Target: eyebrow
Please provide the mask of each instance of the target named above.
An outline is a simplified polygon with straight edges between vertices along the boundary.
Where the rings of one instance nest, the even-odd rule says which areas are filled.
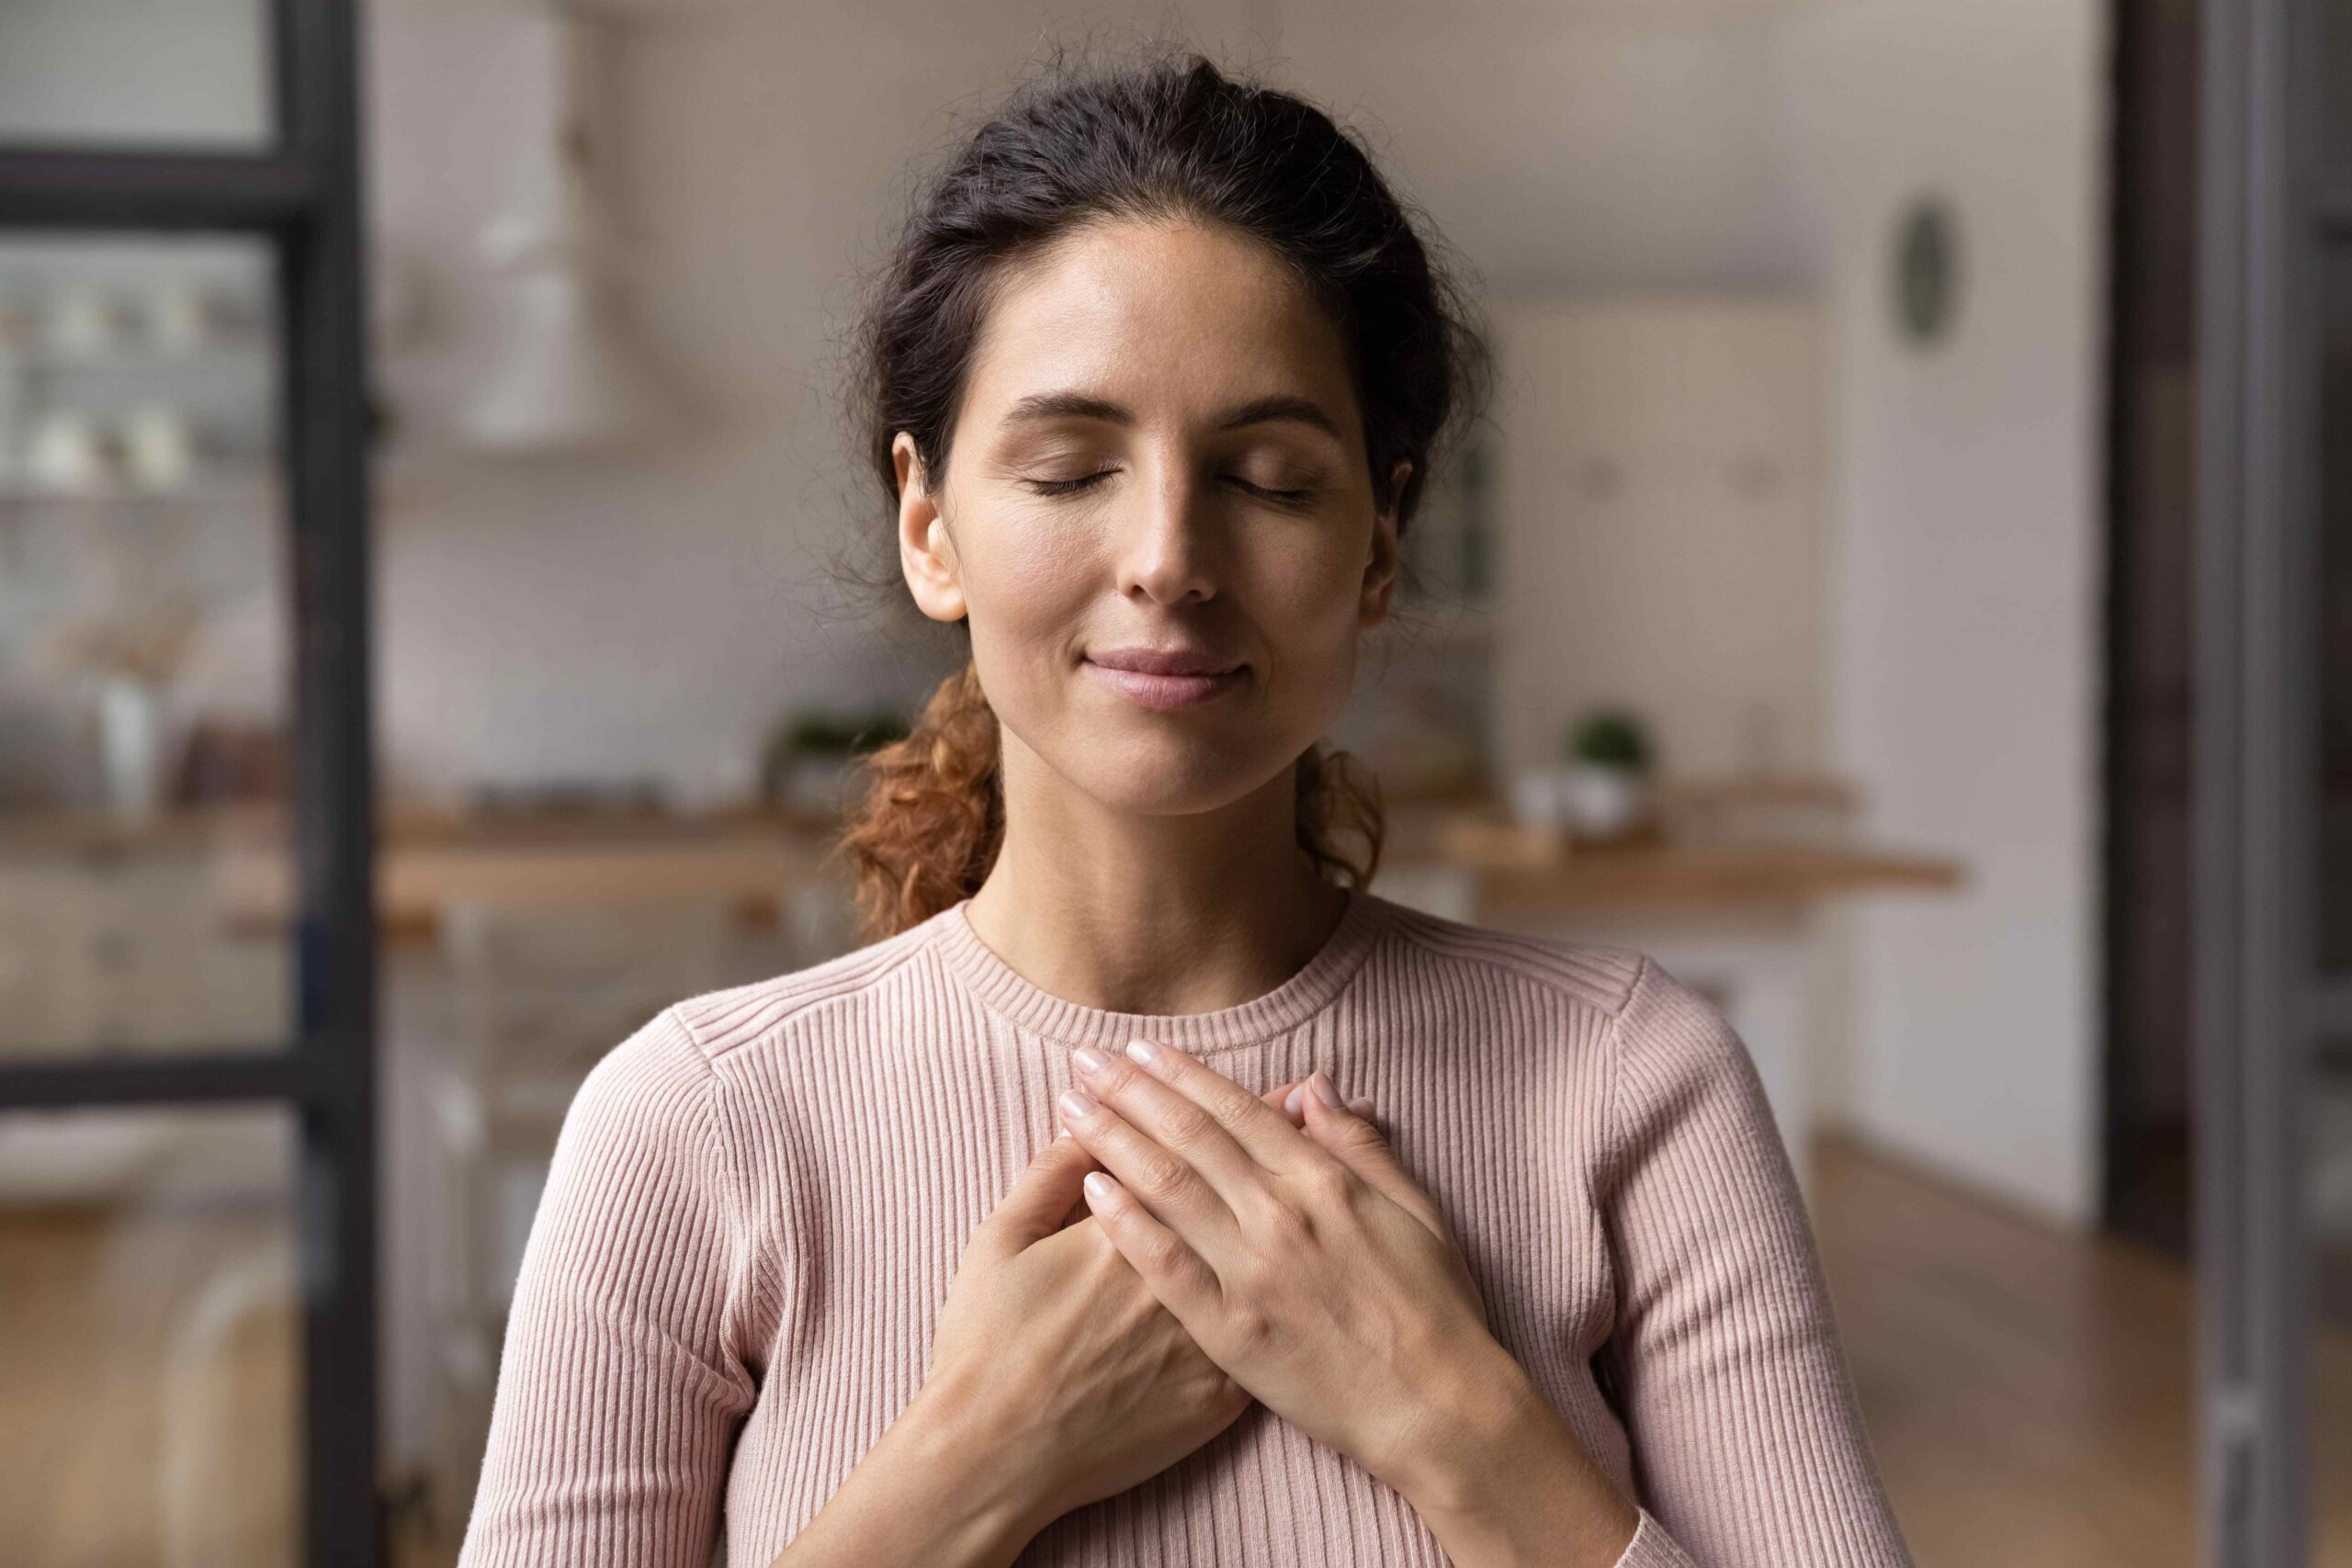
[[[1038,421],[1071,418],[1093,420],[1122,425],[1135,424],[1133,412],[1118,402],[1078,392],[1049,392],[1026,395],[1014,402],[1007,418],[1017,421]],[[1341,440],[1340,427],[1317,403],[1302,397],[1277,394],[1237,405],[1221,414],[1213,428],[1225,432],[1263,423],[1287,420],[1305,423]]]

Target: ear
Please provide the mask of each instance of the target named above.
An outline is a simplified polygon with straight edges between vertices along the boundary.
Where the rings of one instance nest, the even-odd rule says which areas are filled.
[[[911,434],[902,431],[895,435],[891,450],[899,496],[897,533],[902,572],[919,609],[932,619],[950,622],[964,618],[967,609],[953,543],[933,497]]]
[[[1397,502],[1413,466],[1409,460],[1400,459],[1393,466],[1388,507],[1375,514],[1371,550],[1364,575],[1360,609],[1360,626],[1369,627],[1385,620],[1401,566]]]

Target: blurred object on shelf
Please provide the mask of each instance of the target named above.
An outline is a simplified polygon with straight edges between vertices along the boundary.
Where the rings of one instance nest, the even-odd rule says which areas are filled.
[[[662,815],[669,809],[668,793],[658,779],[556,779],[478,784],[468,795],[469,809],[475,815],[487,818],[540,817],[545,816],[626,817]]]
[[[190,726],[173,769],[167,799],[175,806],[284,800],[287,787],[286,740],[282,730],[273,724],[217,718],[200,718]]]
[[[1441,858],[1463,865],[1526,867],[1556,864],[1571,852],[1568,838],[1555,820],[1529,820],[1525,817],[1512,818],[1488,807],[1449,810],[1440,819],[1436,846]],[[1544,795],[1550,797],[1550,774],[1536,775]]]
[[[1589,709],[1574,723],[1566,740],[1567,764],[1560,775],[1560,821],[1579,840],[1598,843],[1622,840],[1645,825],[1650,809],[1650,788],[1655,752],[1646,725],[1635,713],[1621,707]]]
[[[1680,842],[1828,843],[1849,840],[1860,802],[1858,791],[1846,781],[1824,776],[1760,776],[1745,778],[1659,781],[1652,790],[1652,808],[1665,836]]]
[[[845,793],[858,758],[909,733],[910,724],[904,714],[889,707],[858,711],[797,709],[775,726],[763,750],[760,771],[763,800],[811,815],[835,813],[846,807]]]

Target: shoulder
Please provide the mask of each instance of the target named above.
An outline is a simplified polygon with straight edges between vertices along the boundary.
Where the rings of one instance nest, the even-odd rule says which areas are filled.
[[[1555,995],[1593,1015],[1621,1094],[1674,1096],[1712,1081],[1743,1083],[1756,1075],[1745,1046],[1717,1006],[1647,953],[1630,947],[1538,937],[1478,926],[1387,902],[1384,910],[1408,966],[1420,964],[1474,971]]]
[[[1625,947],[1541,937],[1476,925],[1381,899],[1397,954],[1408,964],[1453,969],[1546,992],[1614,1021],[1632,1002],[1652,961],[1640,952]]]
[[[713,1068],[732,1055],[787,1032],[795,1022],[820,1013],[881,1004],[893,981],[925,953],[947,916],[943,914],[894,935],[812,966],[687,998],[666,1010],[706,1066]]]

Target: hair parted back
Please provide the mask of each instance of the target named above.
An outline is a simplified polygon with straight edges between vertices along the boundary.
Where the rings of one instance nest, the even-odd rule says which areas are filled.
[[[1294,269],[1341,331],[1363,423],[1375,505],[1395,505],[1400,531],[1415,513],[1434,457],[1475,412],[1487,385],[1487,358],[1458,289],[1359,140],[1316,106],[1186,53],[1136,65],[1090,69],[1057,60],[1012,96],[922,187],[892,255],[873,286],[859,325],[851,408],[868,463],[895,515],[899,495],[891,446],[906,431],[933,486],[944,482],[951,438],[984,313],[1007,264],[1085,223],[1109,219],[1179,219],[1223,227],[1260,241]],[[857,873],[859,914],[867,941],[906,930],[977,891],[994,862],[1004,830],[997,722],[970,663],[941,683],[907,737],[866,757],[864,795],[842,842]],[[1321,874],[1345,886],[1365,886],[1380,859],[1383,822],[1376,779],[1348,753],[1316,745],[1296,763],[1297,841]],[[1413,466],[1394,495],[1388,479],[1397,460]]]

